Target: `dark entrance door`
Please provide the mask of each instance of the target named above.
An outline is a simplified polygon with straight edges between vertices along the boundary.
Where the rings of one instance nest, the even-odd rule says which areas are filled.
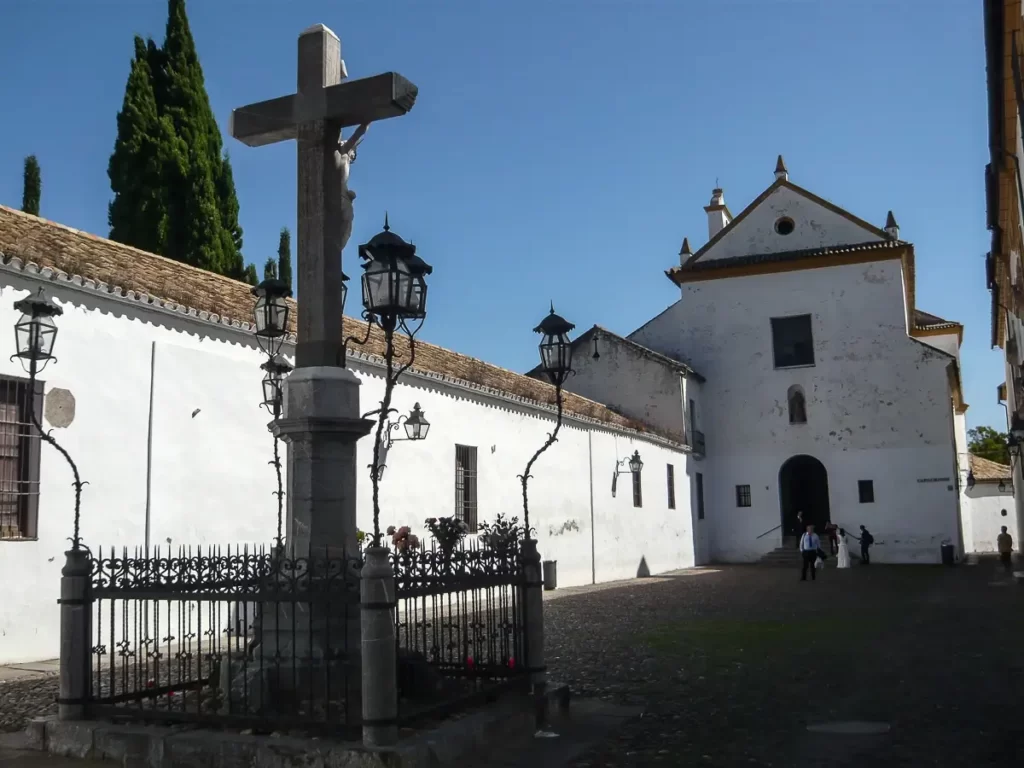
[[[783,532],[785,536],[797,536],[804,532],[797,519],[798,511],[803,513],[804,526],[814,523],[817,533],[822,534],[825,526],[830,520],[828,481],[826,469],[820,461],[810,455],[797,455],[787,460],[780,469],[779,482]]]

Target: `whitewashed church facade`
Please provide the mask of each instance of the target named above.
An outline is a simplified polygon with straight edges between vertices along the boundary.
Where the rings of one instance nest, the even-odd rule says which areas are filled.
[[[828,520],[855,533],[864,524],[878,541],[872,557],[880,563],[939,562],[943,542],[963,551],[960,516],[967,470],[965,410],[958,366],[963,327],[916,309],[914,245],[901,239],[893,214],[880,229],[790,182],[781,156],[771,185],[736,217],[717,188],[706,208],[709,240],[695,252],[684,239],[678,262],[666,274],[680,288],[679,300],[624,339],[596,326],[577,339],[576,374],[566,385],[575,391],[705,448],[693,478],[706,510],[707,528],[698,531],[697,549],[716,562],[755,561],[780,545],[791,546],[798,531],[797,512],[821,529]],[[703,376],[681,375],[692,367]]]
[[[560,440],[534,465],[530,511],[543,559],[557,560],[560,587],[624,579],[712,562],[754,561],[784,543],[799,507],[809,519],[871,528],[879,562],[935,562],[946,539],[962,551],[958,455],[967,449],[958,363],[961,327],[915,309],[913,246],[899,239],[894,221],[879,230],[789,182],[781,162],[776,181],[735,219],[717,189],[708,211],[710,241],[692,254],[688,242],[668,276],[679,286],[680,300],[626,338],[596,325],[578,338]],[[253,297],[243,284],[0,206],[0,330],[14,327],[13,302],[42,286],[63,308],[54,362],[40,374],[45,397],[35,400],[43,423],[73,456],[87,485],[82,501],[82,537],[91,548],[269,544],[277,530],[269,415],[259,407],[262,357],[248,325]],[[500,513],[522,516],[519,474],[554,426],[554,390],[549,384],[419,341],[415,364],[395,390],[393,405],[402,413],[418,402],[432,425],[426,441],[394,444],[381,485],[382,525],[409,525],[420,534],[428,516],[457,515],[476,525]],[[56,657],[59,572],[72,524],[71,471],[47,444],[33,452],[24,405],[25,373],[3,353],[0,357],[0,429],[8,436],[0,463],[0,663]],[[372,410],[382,396],[382,340],[376,333],[348,356],[360,381],[363,410]],[[372,528],[368,467],[373,446],[367,437],[359,442],[359,528]],[[645,464],[639,476],[630,475],[626,462],[637,451]],[[346,335],[363,336],[364,324],[346,317]]]

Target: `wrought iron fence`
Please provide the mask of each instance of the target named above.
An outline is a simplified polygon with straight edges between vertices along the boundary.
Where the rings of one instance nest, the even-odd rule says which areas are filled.
[[[396,645],[399,686],[399,721],[407,722],[468,706],[475,701],[490,698],[507,688],[528,680],[525,658],[525,620],[522,602],[523,570],[516,543],[483,548],[475,543],[444,549],[435,542],[430,548],[397,550],[391,553],[396,583]]]
[[[203,551],[179,550],[176,555],[122,552],[94,557],[90,595],[92,610],[89,712],[95,716],[178,722],[201,721],[270,730],[294,728],[355,732],[359,725],[358,689],[360,672],[347,650],[359,641],[359,561],[340,557],[313,557],[290,560],[269,549],[215,548]]]
[[[304,730],[355,736],[361,724],[361,670],[358,665],[360,622],[360,559],[331,556],[289,559],[270,548],[224,548],[170,552],[110,551],[91,557],[88,712],[93,717],[171,722],[198,722],[265,731]],[[391,551],[394,576],[398,719],[403,724],[443,715],[472,705],[528,680],[522,563],[517,542],[495,541],[488,548],[476,545]]]

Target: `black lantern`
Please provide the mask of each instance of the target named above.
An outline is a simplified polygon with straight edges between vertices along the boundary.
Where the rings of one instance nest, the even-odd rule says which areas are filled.
[[[347,300],[348,288],[347,283],[350,279],[349,276],[342,271],[341,276],[341,294],[342,306],[343,312]]]
[[[277,279],[266,279],[252,289],[252,293],[257,299],[254,309],[254,320],[258,345],[271,357],[277,355],[284,341],[288,326],[289,310],[286,299],[293,294],[285,282]]]
[[[64,313],[62,308],[49,299],[41,287],[35,295],[31,294],[15,303],[14,308],[22,314],[15,326],[17,357],[21,359],[26,371],[39,371],[53,358],[53,350],[57,329],[54,318]]]
[[[262,405],[277,417],[281,412],[283,405],[283,378],[294,369],[282,356],[277,355],[264,363],[261,367],[266,373],[262,382],[263,394],[263,401]]]
[[[542,333],[542,339],[539,346],[541,362],[541,368],[556,386],[560,387],[572,371],[571,362],[572,352],[571,343],[568,337],[568,332],[574,329],[574,325],[555,313],[552,303],[549,315],[535,328],[533,332]]]
[[[408,440],[421,440],[425,438],[429,430],[430,424],[425,418],[418,402],[416,403],[404,423],[404,427]]]
[[[639,474],[643,467],[643,463],[639,454],[638,451],[634,451],[633,455],[629,461],[629,465],[630,471],[634,474]]]
[[[998,487],[999,492],[1005,492],[1006,488],[1006,484],[1004,480],[1000,479],[1000,480],[997,487]]]
[[[383,231],[374,236],[368,243],[359,246],[359,256],[367,261],[363,264],[364,273],[361,280],[363,304],[367,313],[379,319],[386,318],[397,320],[420,319],[424,317],[427,287],[424,277],[432,272],[432,267],[417,256],[415,247],[391,231],[386,216]]]
[[[976,481],[973,470],[970,470],[967,476],[966,485],[969,490],[974,488]]]

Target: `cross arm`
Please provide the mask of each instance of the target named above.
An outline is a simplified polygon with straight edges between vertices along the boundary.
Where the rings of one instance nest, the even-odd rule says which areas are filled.
[[[347,81],[318,90],[312,94],[300,93],[261,102],[236,109],[231,114],[229,131],[232,136],[249,146],[260,146],[296,138],[298,125],[319,120],[330,120],[342,128],[404,115],[412,109],[418,93],[418,87],[398,73],[390,72],[370,77]]]

